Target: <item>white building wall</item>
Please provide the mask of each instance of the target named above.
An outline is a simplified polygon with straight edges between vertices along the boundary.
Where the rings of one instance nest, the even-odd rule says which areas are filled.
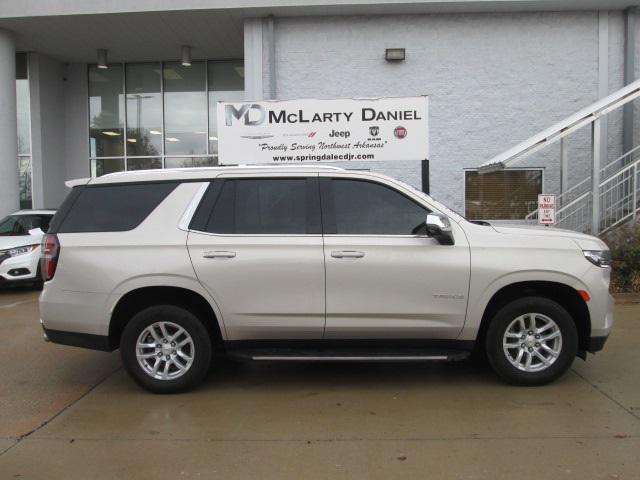
[[[589,12],[419,15],[403,16],[278,18],[275,25],[277,94],[279,99],[313,97],[322,98],[430,94],[431,194],[456,208],[463,209],[463,168],[474,167],[598,99],[598,13]],[[590,131],[572,136],[570,143],[570,185],[585,177],[590,169]],[[559,148],[555,146],[527,160],[525,165],[546,167],[545,190],[551,192],[559,189]],[[420,188],[420,162],[398,162],[383,164],[351,164],[383,171]],[[622,16],[616,12],[608,21],[612,50],[621,40]],[[400,64],[384,62],[384,49],[390,47],[406,47],[406,61]],[[616,51],[609,63],[611,88],[620,85],[621,54]],[[609,131],[613,144],[617,141],[619,127],[614,123]]]
[[[608,83],[608,93],[614,92],[624,86],[624,49],[625,45],[624,30],[624,12],[620,11],[609,12],[609,27],[608,44],[609,57],[608,64],[609,68]],[[618,109],[607,116],[607,157],[603,162],[611,162],[617,159],[622,153],[623,118],[622,109]]]

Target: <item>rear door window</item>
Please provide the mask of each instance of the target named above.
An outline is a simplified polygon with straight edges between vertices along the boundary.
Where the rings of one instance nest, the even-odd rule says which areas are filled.
[[[179,182],[164,182],[160,183],[114,184],[81,187],[78,191],[74,190],[70,195],[71,205],[65,200],[61,209],[64,218],[53,217],[52,228],[56,227],[58,233],[101,232],[112,232],[132,230],[138,226],[177,186]]]
[[[232,179],[222,180],[222,185],[217,188],[212,185],[211,192],[217,196],[205,228],[207,232],[221,234],[251,234],[282,235],[321,234],[317,178],[269,178],[267,179]]]

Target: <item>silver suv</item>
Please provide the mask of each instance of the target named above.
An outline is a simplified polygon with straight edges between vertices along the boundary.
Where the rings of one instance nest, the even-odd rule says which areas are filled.
[[[382,175],[315,166],[273,166],[127,172],[68,182],[73,188],[56,215],[43,242],[42,270],[46,281],[40,301],[41,321],[47,339],[53,342],[108,351],[120,348],[126,370],[140,385],[154,392],[174,392],[193,387],[204,379],[215,355],[223,354],[257,360],[288,361],[447,361],[464,359],[474,350],[484,353],[499,376],[512,384],[533,385],[548,383],[566,372],[575,357],[602,349],[614,321],[609,287],[610,257],[606,245],[596,237],[548,228],[526,228],[470,222],[414,188]]]

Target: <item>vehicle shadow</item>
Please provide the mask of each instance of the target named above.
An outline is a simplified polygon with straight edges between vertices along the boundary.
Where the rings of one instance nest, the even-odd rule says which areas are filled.
[[[486,362],[472,359],[456,362],[355,362],[254,362],[223,358],[215,362],[208,377],[199,389],[206,390],[242,387],[244,389],[262,390],[266,387],[275,388],[325,388],[329,386],[337,389],[344,388],[385,388],[394,389],[400,387],[407,388],[429,384],[445,385],[450,384],[501,384]]]
[[[8,301],[19,300],[31,297],[37,298],[40,293],[41,289],[38,289],[28,284],[18,284],[14,285],[8,284],[0,284],[0,302],[4,302]]]

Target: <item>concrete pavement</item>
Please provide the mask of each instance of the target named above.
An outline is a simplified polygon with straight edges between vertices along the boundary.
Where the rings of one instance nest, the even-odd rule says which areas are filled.
[[[272,479],[381,478],[488,479],[510,478],[531,479],[635,479],[640,477],[640,355],[637,346],[640,341],[639,305],[617,306],[617,326],[604,351],[585,362],[577,359],[572,370],[555,384],[537,388],[516,388],[501,384],[487,367],[466,363],[444,365],[310,364],[249,364],[226,362],[212,373],[203,388],[187,394],[168,396],[150,395],[134,385],[119,366],[118,353],[108,354],[46,344],[40,340],[36,295],[29,292],[0,292],[0,358],[4,359],[0,377],[0,478],[54,479],[175,478]]]

